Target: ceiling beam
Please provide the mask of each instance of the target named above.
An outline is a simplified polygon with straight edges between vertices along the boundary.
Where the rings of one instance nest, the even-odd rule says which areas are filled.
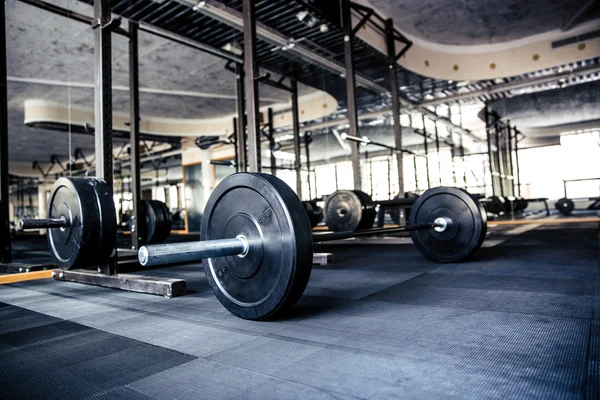
[[[179,2],[193,7],[195,11],[199,12],[234,28],[238,30],[243,30],[243,18],[242,13],[223,4],[215,0],[208,0],[201,2],[202,6],[194,0],[176,0]],[[294,47],[288,50],[287,53],[295,55],[307,61],[340,75],[345,74],[345,67],[340,64],[320,55],[297,43]],[[441,122],[455,130],[459,131],[477,141],[483,140],[468,130],[451,122],[448,118],[441,116],[425,107],[409,99],[401,92],[400,99],[403,104],[425,115],[432,120]],[[256,26],[256,32],[258,37],[276,46],[287,46],[289,38],[257,21]],[[363,76],[356,74],[356,80],[357,84],[377,93],[389,93],[388,89],[374,82]]]
[[[600,73],[600,66],[590,66],[579,69],[558,73],[548,76],[543,76],[520,80],[503,84],[499,84],[489,88],[437,98],[425,101],[420,104],[423,106],[433,106],[441,104],[446,104],[462,100],[504,92],[533,86],[556,82],[562,79],[566,79]]]

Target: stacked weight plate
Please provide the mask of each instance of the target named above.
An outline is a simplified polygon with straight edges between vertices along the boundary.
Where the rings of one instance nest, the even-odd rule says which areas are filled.
[[[172,225],[170,213],[165,203],[155,200],[142,200],[139,205],[139,215],[140,221],[138,231],[140,241],[144,244],[164,242],[170,235]]]

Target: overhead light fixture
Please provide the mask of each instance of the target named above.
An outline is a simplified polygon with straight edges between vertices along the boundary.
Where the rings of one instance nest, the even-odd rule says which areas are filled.
[[[321,24],[319,28],[319,29],[321,33],[325,33],[329,31],[328,25],[326,24]]]
[[[201,8],[202,8],[206,5],[206,1],[199,1],[192,9],[193,11],[197,11]]]
[[[299,21],[304,22],[307,26],[311,27],[315,26],[318,21],[316,17],[311,14],[307,11],[299,11],[296,16]]]
[[[235,55],[241,56],[243,53],[243,51],[239,45],[235,42],[230,42],[222,46],[222,50],[229,52]]]

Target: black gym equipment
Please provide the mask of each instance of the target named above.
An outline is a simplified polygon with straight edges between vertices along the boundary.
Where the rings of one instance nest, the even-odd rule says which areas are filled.
[[[378,224],[379,228],[383,226],[383,218],[385,209],[389,209],[389,214],[391,219],[395,224],[400,225],[401,223],[401,213],[404,213],[405,218],[409,218],[411,209],[411,207],[419,196],[418,194],[410,192],[406,192],[403,198],[401,198],[397,195],[390,201],[385,201],[377,202],[380,208],[379,211]]]
[[[589,201],[593,202],[584,210],[582,208],[581,211],[595,211],[600,210],[600,198],[593,198],[595,197],[586,198],[570,199],[565,197],[558,200],[555,204],[556,209],[563,215],[571,215],[575,211],[580,211],[575,209],[575,204],[574,200]]]
[[[54,183],[49,199],[47,219],[29,219],[20,221],[20,230],[31,230],[48,228],[48,244],[55,263],[58,267],[67,270],[73,267],[82,268],[99,265],[107,263],[114,247],[117,226],[115,208],[110,188],[103,180],[96,178],[83,178],[61,177]]]
[[[139,262],[145,266],[203,260],[204,269],[209,282],[219,301],[233,314],[242,318],[257,320],[270,318],[290,308],[302,295],[311,273],[313,253],[312,243],[409,231],[420,231],[412,237],[418,249],[430,259],[441,262],[454,262],[466,259],[482,245],[488,221],[481,205],[466,192],[458,189],[441,187],[426,191],[414,204],[411,225],[386,229],[370,229],[362,231],[345,231],[313,235],[302,203],[289,186],[275,176],[259,173],[236,173],[225,178],[211,194],[204,212],[201,227],[201,241],[195,242],[142,246],[138,253]],[[347,196],[345,201],[359,201],[356,193],[350,191],[355,197]]]
[[[375,204],[369,195],[359,190],[338,190],[329,196],[325,204],[325,222],[329,229],[335,232],[340,231],[351,231],[371,228],[376,216]]]
[[[305,209],[307,215],[309,219],[311,227],[312,228],[316,227],[319,223],[323,221],[323,211],[321,207],[319,207],[316,200],[312,200],[310,201],[303,201],[302,203]]]
[[[140,221],[137,232],[138,232],[139,241],[143,244],[158,243],[162,243],[170,236],[172,225],[170,212],[165,203],[157,200],[142,200],[138,206]],[[130,230],[132,222],[134,221],[130,221]]]
[[[481,203],[473,199],[468,192],[461,189],[448,187],[437,187],[427,191],[418,198],[412,207],[410,218],[410,225],[439,224],[434,229],[411,231],[411,236],[415,245],[426,257],[439,262],[456,262],[467,258],[479,249],[485,238],[487,230],[487,215]]]

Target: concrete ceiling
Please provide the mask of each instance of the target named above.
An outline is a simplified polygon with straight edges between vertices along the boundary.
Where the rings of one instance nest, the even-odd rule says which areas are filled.
[[[591,0],[535,0],[529,1],[513,0],[366,0],[361,3],[369,3],[384,15],[393,18],[395,23],[402,31],[428,41],[448,45],[473,45],[499,43],[514,40],[560,28],[570,18]],[[590,12],[580,22],[600,17],[600,7],[596,7],[595,11]]]
[[[70,84],[93,84],[93,32],[91,27],[14,0],[7,0],[6,5],[6,16],[8,75],[9,148],[11,167],[29,165],[32,161],[49,162],[51,153],[68,160],[68,133],[26,127],[23,123],[23,104],[26,99],[44,99],[77,107],[94,108],[93,88],[70,88]],[[176,95],[140,93],[141,117],[194,118],[214,118],[235,113],[235,75],[223,68],[227,61],[144,32],[139,33],[140,86],[145,88],[183,92]],[[128,43],[125,37],[113,34],[113,85],[128,86]],[[289,102],[289,93],[260,84],[261,105]],[[88,16],[92,16],[92,8],[82,2],[70,0],[53,0],[52,3]],[[125,90],[114,90],[113,95],[114,112],[129,112],[129,93]],[[94,148],[93,136],[72,135],[72,149],[79,147],[91,154]],[[300,95],[315,91],[310,87],[299,85]]]

